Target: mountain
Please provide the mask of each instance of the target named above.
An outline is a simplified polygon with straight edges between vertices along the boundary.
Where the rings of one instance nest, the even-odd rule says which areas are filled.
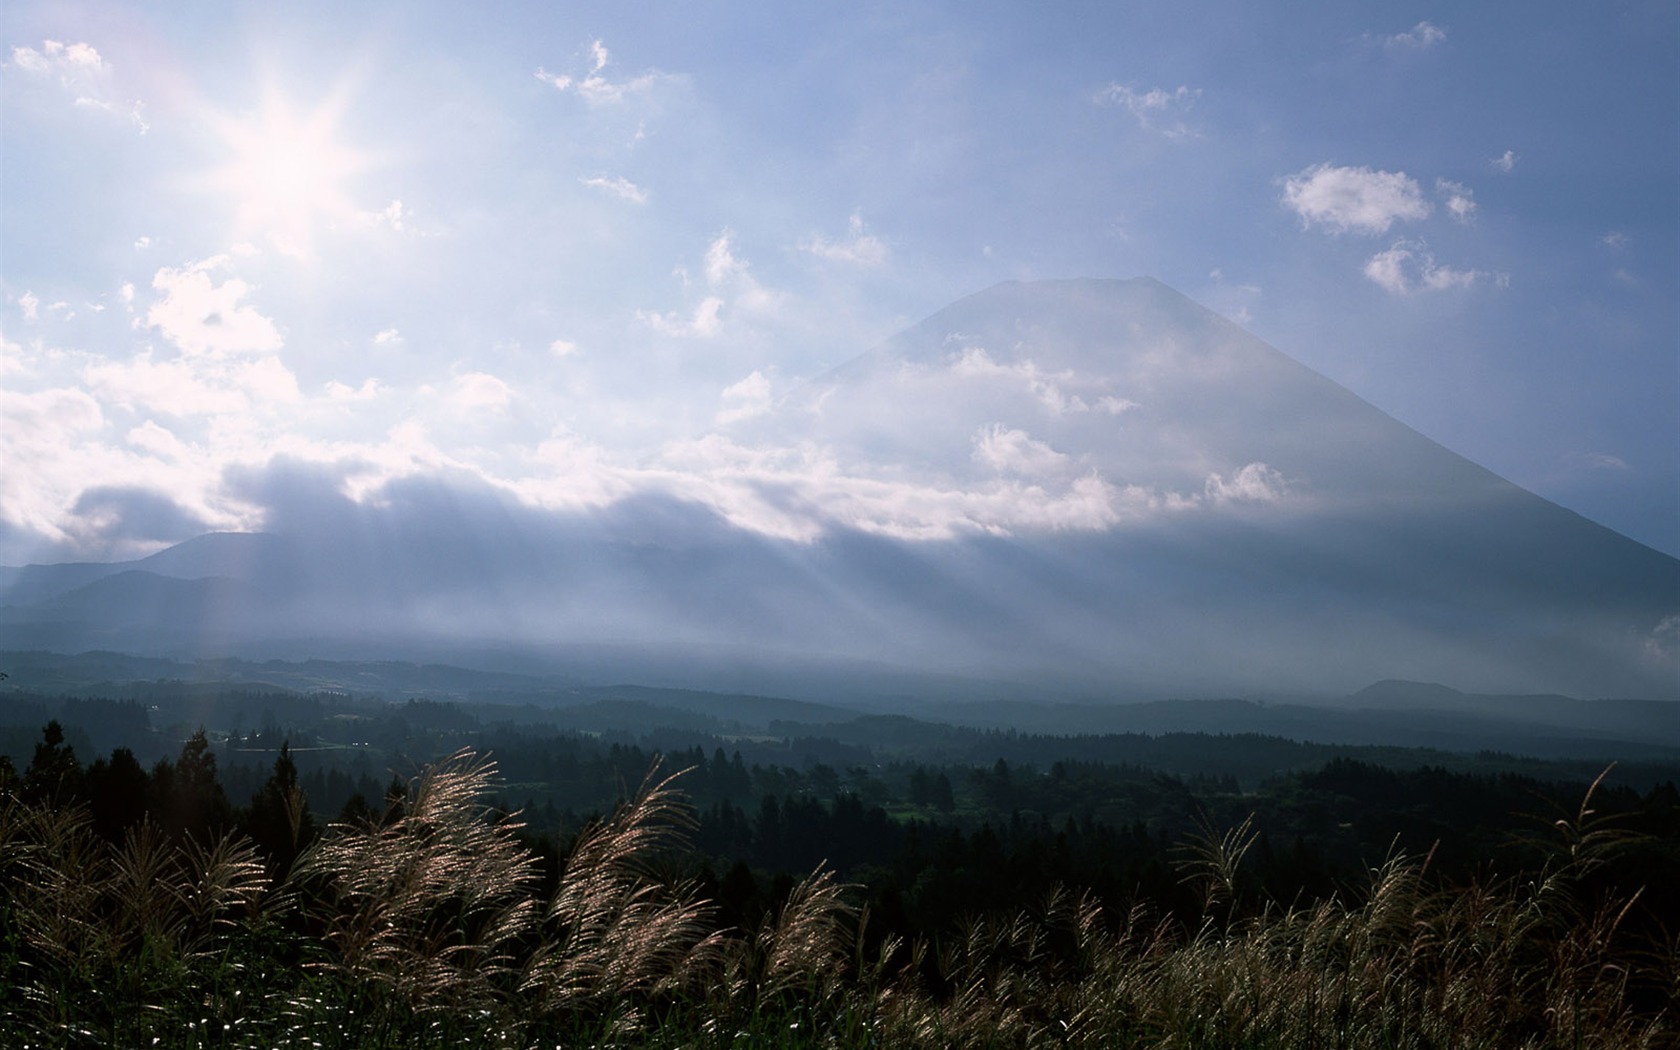
[[[265,535],[207,535],[133,563],[0,569],[0,649],[110,649],[147,653],[518,662],[592,679],[798,696],[1130,699],[1268,693],[1343,695],[1379,679],[1435,680],[1475,693],[1680,697],[1680,563],[1556,506],[1461,458],[1163,285],[1146,280],[1007,283],[962,300],[841,368],[667,453],[612,503],[542,507],[482,481],[430,475],[397,480],[355,501],[330,469],[280,460],[245,481],[245,495],[268,510]]]

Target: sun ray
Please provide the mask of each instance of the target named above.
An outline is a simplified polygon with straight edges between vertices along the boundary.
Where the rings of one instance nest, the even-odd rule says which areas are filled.
[[[332,98],[307,113],[301,113],[275,90],[266,92],[260,111],[239,117],[217,116],[214,124],[229,158],[209,175],[209,185],[233,198],[237,207],[235,239],[264,238],[284,254],[302,258],[312,255],[315,235],[356,212],[344,188],[347,180],[367,165],[367,155],[337,141],[343,105]]]

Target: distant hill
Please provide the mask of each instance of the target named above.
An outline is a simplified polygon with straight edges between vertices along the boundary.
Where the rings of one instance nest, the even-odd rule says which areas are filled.
[[[1680,762],[1680,702],[1465,694],[1437,684],[1387,681],[1340,698],[1318,700],[1188,699],[1126,703],[1029,702],[1014,700],[860,700],[855,706],[815,703],[782,697],[620,684],[588,684],[560,677],[480,671],[438,664],[209,659],[189,663],[103,652],[74,655],[0,650],[0,666],[11,674],[0,687],[0,725],[15,725],[30,740],[44,717],[28,703],[14,711],[7,697],[92,696],[176,704],[221,695],[327,692],[397,704],[414,698],[461,703],[480,720],[635,735],[664,730],[773,737],[819,737],[888,750],[942,746],[954,727],[1064,737],[1185,734],[1256,735],[1328,745],[1421,748],[1464,753],[1490,751],[1552,759]]]

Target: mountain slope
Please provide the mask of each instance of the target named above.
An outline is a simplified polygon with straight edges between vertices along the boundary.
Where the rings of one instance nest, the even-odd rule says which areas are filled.
[[[1159,283],[1140,280],[1008,283],[963,300],[840,369],[680,450],[636,493],[594,510],[538,508],[490,485],[423,475],[392,482],[357,503],[329,471],[276,463],[266,476],[271,536],[206,536],[128,566],[31,567],[0,574],[0,648],[105,648],[201,652],[207,638],[244,652],[433,654],[510,647],[610,679],[807,696],[896,692],[1127,697],[1282,691],[1345,693],[1382,678],[1442,681],[1474,692],[1673,696],[1680,692],[1680,563],[1578,517],[1464,460]]]

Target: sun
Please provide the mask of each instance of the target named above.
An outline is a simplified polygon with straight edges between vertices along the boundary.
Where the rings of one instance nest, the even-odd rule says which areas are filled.
[[[317,233],[356,213],[344,187],[348,179],[366,165],[366,155],[337,141],[342,106],[330,101],[303,115],[278,94],[269,91],[259,112],[240,118],[218,116],[214,122],[229,159],[210,174],[210,185],[232,197],[237,205],[236,239],[265,238],[284,254],[307,258]]]

